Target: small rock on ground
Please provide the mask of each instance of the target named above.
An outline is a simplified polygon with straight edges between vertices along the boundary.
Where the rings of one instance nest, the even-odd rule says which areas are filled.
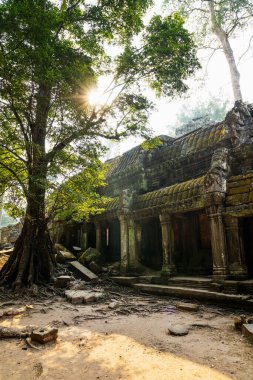
[[[183,336],[188,334],[189,332],[189,327],[187,326],[176,324],[174,325],[169,325],[168,330],[169,334],[176,336]]]

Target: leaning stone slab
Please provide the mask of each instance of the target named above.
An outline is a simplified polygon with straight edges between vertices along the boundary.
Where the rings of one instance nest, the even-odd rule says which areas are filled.
[[[83,278],[85,280],[94,282],[98,280],[98,277],[92,272],[87,268],[77,261],[73,261],[69,263],[69,268],[79,276]]]
[[[252,343],[253,343],[253,324],[243,324],[242,327],[242,332],[245,337],[247,337],[248,340]]]
[[[174,325],[169,325],[168,329],[168,333],[175,336],[183,336],[188,334],[189,332],[189,327],[187,326],[176,324]]]
[[[176,304],[177,309],[186,311],[190,311],[195,312],[199,310],[199,305],[190,303],[181,303],[181,302]]]

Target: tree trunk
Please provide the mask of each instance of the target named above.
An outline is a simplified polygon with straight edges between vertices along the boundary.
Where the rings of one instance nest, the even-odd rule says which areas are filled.
[[[211,0],[208,2],[211,19],[211,23],[214,34],[216,35],[220,42],[229,66],[234,98],[235,101],[242,100],[242,95],[240,85],[240,74],[237,68],[232,48],[231,47],[228,36],[227,34],[218,21],[216,15],[214,6],[214,2],[215,1]]]
[[[28,169],[27,208],[21,233],[15,244],[13,253],[0,272],[0,283],[9,285],[14,288],[24,286],[29,286],[35,283],[40,283],[49,282],[52,278],[53,265],[55,261],[53,253],[53,249],[47,227],[47,222],[45,212],[45,202],[47,171],[47,163],[45,159],[45,147],[47,120],[50,102],[50,89],[47,85],[40,84],[37,96],[36,118],[34,125],[31,125],[31,135],[32,139],[31,150],[31,156]]]
[[[29,195],[26,213],[21,233],[14,246],[14,250],[9,259],[3,267],[0,273],[0,283],[9,285],[14,288],[18,288],[24,286],[30,286],[35,283],[39,284],[40,283],[50,282],[52,280],[53,270],[53,266],[55,262],[51,240],[47,228],[47,221],[45,215],[44,203],[45,191],[44,187],[32,182],[30,183],[29,190]]]

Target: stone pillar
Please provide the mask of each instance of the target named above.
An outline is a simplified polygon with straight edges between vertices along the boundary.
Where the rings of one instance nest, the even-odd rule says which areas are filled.
[[[243,241],[241,237],[241,233],[238,218],[233,216],[227,216],[224,218],[226,230],[227,243],[228,253],[228,260],[229,272],[230,276],[232,276],[236,279],[243,279],[247,278],[247,270],[246,266],[243,245]]]
[[[171,215],[169,215],[161,214],[159,217],[161,225],[162,233],[163,258],[163,261],[162,274],[171,276],[172,275],[176,273],[176,267],[173,261],[174,251],[174,231],[173,226],[172,219]]]
[[[128,270],[129,262],[129,247],[128,228],[128,221],[125,215],[124,214],[120,214],[122,215],[119,215],[120,228],[120,232],[121,252],[121,259],[120,268],[122,272],[126,272]]]
[[[100,253],[102,249],[102,227],[101,222],[97,221],[95,222],[96,236],[96,248]]]
[[[225,232],[225,229],[222,216],[222,211],[220,206],[214,206],[208,209],[208,213],[210,221],[211,235],[211,240],[213,263],[213,279],[216,281],[223,280],[227,277],[228,273],[227,252]]]
[[[87,245],[88,240],[87,225],[86,223],[83,223],[81,227],[80,236],[80,246],[83,251],[87,249],[88,248]]]
[[[137,225],[134,219],[132,218],[131,217],[128,221],[128,240],[129,260],[129,270],[136,270],[136,269],[138,266],[138,250],[137,231]]]
[[[135,222],[136,230],[136,239],[138,255],[138,259],[140,257],[142,241],[142,227],[140,222]]]

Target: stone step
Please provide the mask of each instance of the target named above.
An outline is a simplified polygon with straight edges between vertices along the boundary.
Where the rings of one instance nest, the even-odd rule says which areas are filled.
[[[132,286],[137,290],[153,294],[176,297],[189,298],[199,300],[213,301],[218,302],[227,303],[232,305],[236,304],[237,305],[245,305],[253,307],[253,300],[249,299],[245,296],[219,293],[201,289],[181,287],[174,286],[158,285],[137,283]]]
[[[246,281],[242,281],[238,282],[238,287],[240,291],[246,294],[248,294],[253,295],[253,280],[244,280]]]
[[[206,285],[196,283],[196,284],[188,282],[181,282],[175,283],[168,281],[168,285],[174,286],[176,287],[180,287],[195,288],[195,287],[199,289],[206,290],[210,290],[210,285],[208,284],[204,284]]]
[[[120,285],[130,286],[134,284],[139,282],[138,277],[124,276],[116,276],[114,277],[110,277],[110,279]]]
[[[168,280],[168,285],[180,287],[185,287],[202,289],[206,289],[211,290],[210,288],[212,280],[212,279],[207,278],[203,278],[193,277],[192,278],[188,277],[173,277]]]

